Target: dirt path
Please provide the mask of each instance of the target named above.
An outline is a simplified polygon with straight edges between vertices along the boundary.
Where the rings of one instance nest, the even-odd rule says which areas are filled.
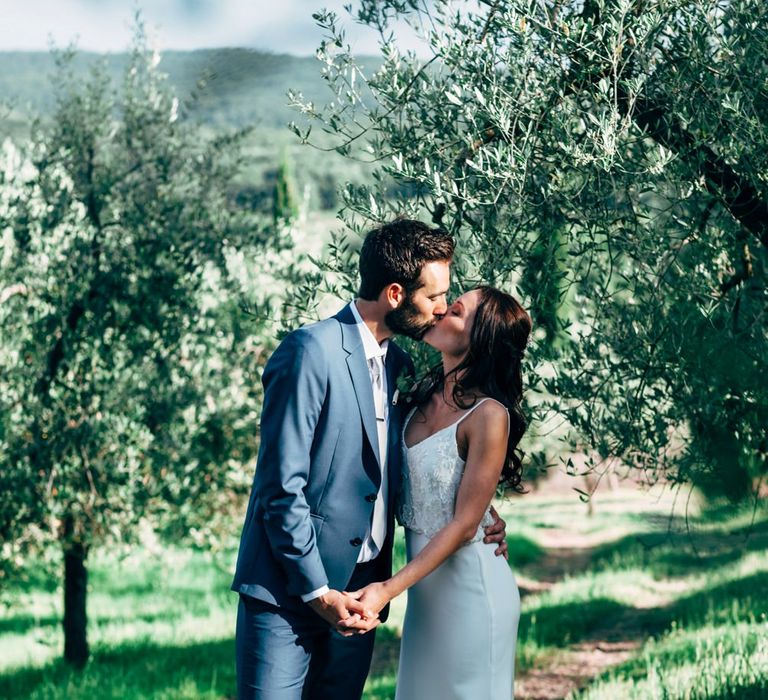
[[[629,611],[595,630],[585,639],[564,649],[548,659],[545,666],[516,674],[515,687],[515,700],[561,700],[573,691],[585,687],[590,681],[610,667],[622,663],[634,655],[645,638],[642,628],[636,624],[635,614]],[[546,591],[568,574],[573,574],[588,568],[595,543],[575,533],[558,530],[547,532],[546,540],[542,544],[547,547],[545,556],[527,568],[534,578],[518,576],[518,583],[522,596]]]
[[[515,700],[560,700],[573,691],[585,686],[594,678],[610,667],[631,658],[641,643],[636,640],[613,642],[595,640],[581,642],[560,653],[552,659],[546,668],[532,669],[516,677],[515,686]]]

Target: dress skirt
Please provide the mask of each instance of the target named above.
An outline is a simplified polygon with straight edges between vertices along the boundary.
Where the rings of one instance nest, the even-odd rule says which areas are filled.
[[[399,660],[396,700],[505,700],[514,698],[514,668],[517,632],[520,613],[520,597],[516,581],[505,558],[494,555],[495,546],[480,541],[462,547],[434,571],[409,589]],[[409,562],[429,541],[426,536],[406,529],[406,549]]]

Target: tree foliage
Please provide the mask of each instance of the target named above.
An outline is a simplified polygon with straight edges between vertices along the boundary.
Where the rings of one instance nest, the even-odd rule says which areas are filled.
[[[79,634],[66,656],[77,664],[85,660],[85,556],[92,545],[135,541],[140,522],[166,536],[212,547],[229,528],[232,510],[251,481],[246,469],[255,451],[259,376],[266,327],[242,315],[237,300],[249,287],[247,264],[268,247],[274,255],[288,243],[236,205],[230,186],[240,167],[240,132],[205,139],[198,127],[179,118],[179,104],[158,69],[159,56],[146,45],[141,24],[122,85],[116,88],[98,66],[84,84],[71,73],[72,51],[60,52],[56,78],[57,106],[52,119],[35,124],[30,142],[18,147],[6,141],[0,154],[0,229],[3,243],[0,265],[0,535],[4,570],[53,541],[62,544],[66,562],[65,613],[67,644]]]
[[[296,220],[299,214],[299,205],[287,154],[284,152],[277,170],[273,196],[273,218],[276,228],[287,225]]]
[[[768,5],[759,0],[481,0],[476,3],[362,0],[354,10],[355,19],[379,32],[383,65],[368,73],[350,52],[338,16],[325,12],[315,16],[327,35],[318,52],[334,100],[325,108],[295,100],[312,124],[335,136],[338,152],[375,162],[378,187],[347,188],[344,215],[356,230],[404,211],[431,218],[458,236],[456,285],[463,289],[482,280],[517,292],[531,310],[537,328],[527,383],[538,400],[527,407],[535,426],[554,416],[568,422],[572,446],[586,443],[599,454],[598,470],[616,457],[647,476],[694,482],[711,493],[743,498],[768,469],[768,386],[763,380],[766,370],[766,250],[768,238]],[[406,20],[424,37],[427,58],[398,50],[395,20]],[[352,256],[331,255],[325,264],[352,279]],[[383,196],[393,181],[411,188],[395,199]],[[298,125],[294,130],[307,142],[310,130]]]

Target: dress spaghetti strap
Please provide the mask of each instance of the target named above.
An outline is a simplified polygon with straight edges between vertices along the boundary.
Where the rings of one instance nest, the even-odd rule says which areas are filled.
[[[488,400],[494,401],[504,408],[507,414],[508,422],[508,428],[510,418],[508,409],[501,402],[497,400],[492,397],[483,397],[477,401],[477,403],[467,410],[458,420],[453,423],[454,426],[458,426],[459,423],[471,413],[479,406],[483,403]]]

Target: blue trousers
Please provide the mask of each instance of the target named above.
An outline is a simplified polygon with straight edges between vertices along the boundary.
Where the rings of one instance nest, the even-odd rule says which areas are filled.
[[[236,642],[238,700],[360,700],[369,670],[373,651],[375,630],[362,635],[343,637],[307,606],[298,611],[280,608],[240,593],[237,621]],[[374,580],[372,563],[357,566],[347,587],[348,590],[355,590]]]

